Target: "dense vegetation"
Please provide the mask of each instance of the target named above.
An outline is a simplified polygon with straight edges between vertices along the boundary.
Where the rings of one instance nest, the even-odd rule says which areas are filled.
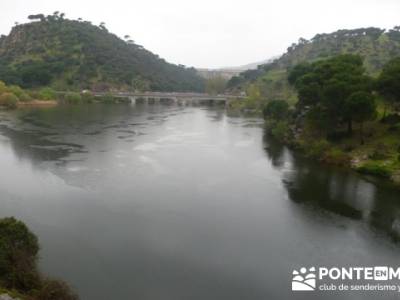
[[[260,66],[255,70],[249,70],[231,79],[226,86],[233,92],[246,92],[247,96],[245,101],[230,104],[233,109],[249,110],[263,113],[266,120],[266,127],[269,134],[301,150],[307,155],[327,162],[349,166],[361,172],[389,178],[400,185],[400,26],[387,31],[377,28],[364,28],[353,30],[342,30],[329,34],[318,34],[309,41],[301,38],[298,43],[290,46],[285,54],[271,63]]]
[[[16,296],[21,299],[38,300],[75,300],[79,298],[69,289],[67,284],[61,281],[43,277],[38,271],[37,266],[37,262],[39,247],[38,239],[27,227],[24,223],[13,218],[0,219],[0,293],[5,292]]]
[[[349,165],[361,172],[391,179],[400,184],[400,80],[400,59],[396,58],[388,62],[377,77],[368,76],[360,56],[352,55],[340,55],[332,58],[311,63],[300,63],[289,71],[288,81],[297,92],[299,101],[291,108],[285,100],[276,100],[268,101],[263,111],[268,131],[276,138],[280,139],[297,148],[303,150],[305,154],[335,164]],[[357,124],[357,130],[352,129]]]
[[[353,130],[353,122],[358,121],[362,129],[363,122],[376,118],[376,108],[375,99],[372,93],[373,89],[373,79],[366,74],[361,57],[354,55],[341,55],[330,59],[320,61],[310,64],[306,63],[300,64],[294,67],[289,74],[288,80],[290,84],[294,85],[298,93],[299,100],[297,104],[298,108],[306,107],[310,108],[308,114],[315,122],[318,128],[329,133],[335,132],[336,128],[343,124],[347,124],[347,133],[351,134]]]
[[[385,64],[390,60],[400,55],[400,26],[387,31],[377,28],[363,28],[351,30],[341,30],[328,34],[318,34],[310,40],[300,38],[297,44],[292,44],[282,56],[271,63],[259,66],[257,70],[248,70],[233,78],[228,83],[228,88],[232,91],[246,91],[250,99],[248,107],[261,110],[265,103],[265,100],[284,99],[293,105],[297,102],[297,94],[293,86],[289,85],[287,78],[290,71],[293,67],[300,63],[307,62],[311,63],[320,60],[343,54],[354,54],[359,55],[363,58],[366,71],[369,75],[377,76]]]
[[[212,95],[223,94],[226,88],[227,80],[221,76],[215,76],[207,79],[206,80],[205,88],[205,92]]]
[[[33,88],[49,86],[57,90],[77,90],[86,89],[105,90],[116,88],[139,90],[182,91],[203,91],[205,82],[198,75],[195,69],[171,64],[162,59],[135,43],[126,35],[124,41],[108,31],[103,23],[96,27],[87,21],[66,19],[64,15],[56,12],[52,15],[46,16],[41,14],[28,16],[32,22],[14,26],[9,35],[0,37],[0,79],[10,85],[18,85],[24,88]]]

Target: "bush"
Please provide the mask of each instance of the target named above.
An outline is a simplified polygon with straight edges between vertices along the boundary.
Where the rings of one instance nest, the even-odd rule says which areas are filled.
[[[278,121],[272,126],[271,131],[271,135],[278,140],[283,141],[285,138],[288,132],[289,127],[286,121]]]
[[[12,93],[7,92],[0,95],[0,106],[4,106],[11,109],[14,108],[16,108],[18,103],[18,98]]]
[[[373,175],[386,178],[390,178],[392,171],[390,167],[386,164],[379,162],[378,162],[371,161],[367,162],[356,170],[361,173]]]
[[[372,153],[372,154],[369,155],[370,158],[374,160],[381,160],[385,159],[389,157],[391,153],[390,147],[387,145],[383,143],[379,143],[381,144],[376,145]]]
[[[39,248],[38,238],[30,231],[24,223],[13,218],[0,219],[0,287],[15,291],[26,294],[33,297],[26,299],[49,300],[77,300],[78,296],[73,293],[65,282],[57,280],[46,279],[42,279],[37,269],[37,259]],[[0,293],[3,291],[0,289]]]
[[[6,84],[2,81],[0,81],[0,94],[8,91],[7,90]]]
[[[8,88],[8,89],[10,92],[17,96],[19,100],[23,102],[32,100],[31,99],[31,98],[23,89],[18,86],[14,85],[13,85]]]
[[[38,254],[39,248],[38,241],[35,235],[29,230],[25,224],[13,218],[0,219],[0,282],[7,288],[16,289],[22,291],[28,291],[37,288],[39,285],[39,277],[36,268],[37,252]]]
[[[35,295],[37,299],[44,300],[75,300],[79,299],[77,295],[73,292],[71,290],[68,285],[64,282],[59,280],[45,279],[44,279],[42,283],[42,286],[38,293]]]
[[[64,97],[65,101],[69,103],[74,104],[78,103],[82,101],[82,98],[80,94],[79,93],[71,92],[67,92]]]
[[[330,147],[330,145],[328,141],[324,140],[318,140],[314,142],[309,144],[308,146],[306,145],[307,149],[306,147],[307,156],[308,155],[312,157],[316,157],[318,158],[322,156]]]
[[[81,94],[82,101],[88,103],[92,103],[95,99],[95,98],[92,93],[88,92],[85,92]]]
[[[109,103],[115,103],[115,99],[113,95],[108,93],[107,94],[103,96],[103,98],[104,102]]]
[[[56,98],[56,93],[52,88],[48,87],[44,88],[42,88],[37,95],[40,100],[55,100]]]
[[[327,162],[338,165],[345,165],[349,162],[350,158],[349,155],[344,152],[340,149],[336,148],[332,148],[327,151],[326,152],[323,159],[326,163]]]

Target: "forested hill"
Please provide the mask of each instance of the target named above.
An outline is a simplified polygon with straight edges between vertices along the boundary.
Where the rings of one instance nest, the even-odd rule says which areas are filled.
[[[272,63],[261,66],[256,70],[245,71],[238,76],[232,78],[228,84],[229,89],[246,89],[252,83],[257,85],[258,92],[270,98],[289,98],[293,96],[287,83],[287,70],[301,62],[310,62],[331,57],[340,54],[359,54],[364,60],[364,66],[371,75],[375,75],[381,70],[382,66],[392,58],[400,56],[400,26],[387,31],[382,29],[372,27],[352,30],[341,30],[328,34],[318,34],[310,40],[300,38],[297,44],[293,44],[288,48],[286,53]]]
[[[93,25],[86,21],[65,19],[63,14],[57,12],[52,15],[46,16],[41,14],[28,16],[32,22],[14,26],[9,35],[0,37],[0,80],[4,81],[9,84],[15,84],[28,88],[32,88],[49,85],[59,90],[81,89],[85,88],[101,90],[116,88],[163,91],[202,91],[204,87],[203,79],[198,76],[195,69],[169,63],[132,41],[128,35],[124,40],[109,32],[103,23],[98,26]]]

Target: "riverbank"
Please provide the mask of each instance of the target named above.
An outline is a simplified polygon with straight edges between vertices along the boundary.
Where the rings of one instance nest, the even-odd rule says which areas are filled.
[[[314,159],[326,164],[336,165],[356,171],[361,174],[370,175],[384,179],[400,187],[400,126],[382,121],[374,121],[364,124],[363,136],[358,132],[354,132],[350,134],[342,132],[328,138],[325,134],[304,120],[302,126],[286,120],[275,121],[266,119],[265,124],[266,129],[271,136],[293,149],[300,152],[307,157]]]
[[[30,107],[52,107],[58,105],[58,101],[54,100],[30,100],[32,101],[22,102],[18,102],[17,107],[17,108]]]

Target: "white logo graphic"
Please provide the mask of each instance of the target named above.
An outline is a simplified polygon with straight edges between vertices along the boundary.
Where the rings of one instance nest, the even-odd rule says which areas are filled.
[[[310,267],[307,272],[307,269],[303,267],[303,268],[300,269],[300,272],[294,270],[292,274],[293,274],[292,283],[292,291],[311,291],[315,290],[316,286],[316,276],[315,271],[316,271],[315,267]]]

